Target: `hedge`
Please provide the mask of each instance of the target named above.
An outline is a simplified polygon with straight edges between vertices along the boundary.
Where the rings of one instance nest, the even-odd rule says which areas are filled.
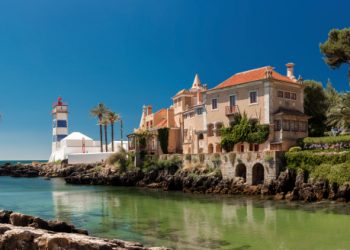
[[[297,169],[302,169],[311,172],[317,166],[324,164],[332,164],[330,165],[340,164],[346,162],[350,155],[348,151],[335,153],[333,152],[324,152],[316,153],[312,151],[303,150],[305,151],[293,152],[286,152],[285,157],[288,168]]]
[[[344,163],[334,165],[330,164],[322,164],[318,166],[310,173],[310,177],[321,180],[327,180],[331,183],[335,183],[340,185],[345,183],[349,183],[350,181],[350,165],[349,161]]]

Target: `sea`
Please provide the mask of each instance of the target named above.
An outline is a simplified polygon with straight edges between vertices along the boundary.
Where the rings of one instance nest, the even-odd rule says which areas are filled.
[[[3,165],[8,163],[13,164],[29,164],[33,162],[40,162],[44,163],[48,161],[46,160],[0,160],[0,168]]]

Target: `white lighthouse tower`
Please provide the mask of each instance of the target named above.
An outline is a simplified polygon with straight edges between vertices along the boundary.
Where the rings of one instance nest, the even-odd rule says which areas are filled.
[[[67,104],[62,102],[62,98],[58,96],[58,100],[53,105],[52,113],[53,121],[53,128],[52,147],[52,151],[50,159],[50,162],[57,160],[58,159],[55,159],[57,155],[56,155],[59,150],[61,146],[60,142],[63,139],[68,135],[68,106]]]

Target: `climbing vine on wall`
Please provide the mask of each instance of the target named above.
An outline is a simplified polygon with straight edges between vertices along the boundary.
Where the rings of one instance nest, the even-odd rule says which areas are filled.
[[[169,128],[162,128],[158,129],[158,139],[160,143],[160,147],[161,147],[163,153],[166,154],[168,153],[168,146],[169,132]]]
[[[230,127],[226,127],[221,129],[221,144],[222,148],[226,150],[227,152],[232,151],[235,144],[244,142],[260,144],[264,142],[268,139],[269,133],[269,125],[264,125],[260,124],[257,120],[248,119],[248,118],[245,112],[242,116],[241,114],[235,116],[235,121]]]

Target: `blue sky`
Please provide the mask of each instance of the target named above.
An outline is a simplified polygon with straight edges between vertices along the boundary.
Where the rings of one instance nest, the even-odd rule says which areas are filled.
[[[87,0],[31,0],[0,0],[0,112],[4,115],[0,124],[0,159],[48,159],[51,149],[51,104],[61,95],[70,105],[70,131],[80,131],[98,139],[98,129],[95,119],[89,116],[89,110],[101,101],[124,117],[126,134],[139,124],[142,104],[153,104],[155,109],[170,105],[170,99],[179,89],[190,87],[195,73],[199,74],[202,81],[212,87],[237,72],[267,65],[275,66],[278,72],[285,73],[285,63],[292,61],[296,64],[296,75],[300,74],[305,78],[325,82],[329,77],[338,90],[348,90],[346,66],[333,71],[324,64],[318,47],[327,37],[328,31],[332,28],[350,27],[350,2],[346,0],[340,1],[258,1],[150,0],[145,1],[131,0],[115,0],[93,1]]]

